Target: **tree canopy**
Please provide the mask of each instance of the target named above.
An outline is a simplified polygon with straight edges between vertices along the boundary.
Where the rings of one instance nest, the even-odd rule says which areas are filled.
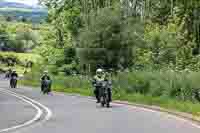
[[[64,62],[67,58],[73,58],[81,66],[87,64],[89,69],[92,65],[92,70],[99,66],[116,69],[137,68],[145,68],[160,69],[164,68],[183,69],[189,68],[193,70],[197,70],[198,66],[200,43],[200,20],[199,15],[200,11],[200,1],[196,0],[133,0],[52,0],[40,0],[49,10],[48,21],[53,27],[54,32],[51,37],[55,36],[55,40],[52,43],[51,47],[60,50],[62,54],[64,49],[75,49],[76,53],[71,57],[67,54],[63,54],[65,56],[61,60],[63,65],[74,63],[72,62]]]

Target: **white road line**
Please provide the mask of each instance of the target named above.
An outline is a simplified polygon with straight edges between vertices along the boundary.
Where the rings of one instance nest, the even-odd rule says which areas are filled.
[[[190,120],[188,120],[178,116],[164,112],[159,111],[151,109],[148,109],[144,107],[139,107],[132,105],[123,104],[122,102],[122,104],[113,102],[110,104],[120,106],[125,106],[131,108],[138,109],[146,112],[161,113],[162,113],[169,117],[176,119],[176,120],[185,122],[191,125],[196,128],[200,129],[200,125],[196,124]],[[95,101],[94,102],[97,100],[93,99],[93,97],[89,97],[81,96],[81,97],[91,101]],[[75,94],[71,94],[71,95],[66,94],[66,96],[76,96]],[[60,92],[58,93],[56,92],[57,95],[61,95],[64,94]],[[78,95],[77,95],[78,97],[80,96]]]
[[[160,113],[164,113],[168,116],[176,119],[177,120],[185,122],[193,126],[194,127],[199,128],[200,130],[200,126],[197,124],[196,124],[189,120],[182,118],[181,117],[170,114],[163,112],[157,111],[150,109],[149,109],[142,107],[137,107],[133,105],[134,106],[130,105],[120,104],[116,103],[112,103],[112,105],[116,105],[125,106],[132,108],[136,108],[140,110],[142,110],[148,112]],[[45,106],[38,102],[23,95],[18,94],[12,91],[7,90],[3,89],[6,91],[13,94],[13,95],[17,95],[32,102],[33,103],[34,103],[42,107],[47,113],[46,118],[45,116],[45,121],[50,119],[52,117],[52,113],[51,110],[50,110]],[[58,94],[60,93],[55,93],[58,95],[63,95],[62,93]],[[95,101],[96,100],[90,99],[86,98],[91,101]],[[4,132],[0,130],[0,133]],[[84,96],[83,98],[85,98]],[[66,95],[67,97],[67,94]]]
[[[15,95],[17,95],[32,102],[33,103],[40,106],[41,107],[47,112],[47,115],[45,117],[44,121],[45,121],[49,120],[52,116],[52,111],[49,109],[47,109],[49,108],[36,101],[26,96],[19,94],[16,93],[12,91],[3,89],[6,91]]]
[[[28,121],[23,124],[22,124],[8,128],[4,129],[0,129],[0,133],[1,133],[13,130],[27,126],[33,123],[40,118],[43,112],[41,109],[29,101],[21,97],[14,94],[13,94],[0,90],[0,92],[2,92],[13,96],[29,104],[38,111],[37,112],[37,113],[34,118]]]
[[[200,126],[199,125],[194,123],[194,122],[191,121],[180,117],[175,115],[164,112],[159,111],[151,109],[149,109],[142,107],[137,107],[133,105],[128,105],[116,103],[112,103],[112,105],[116,105],[123,106],[121,105],[126,106],[128,106],[126,107],[137,109],[142,110],[146,112],[160,113],[164,113],[166,116],[176,119],[176,120],[185,122],[191,125],[196,128],[200,129]]]

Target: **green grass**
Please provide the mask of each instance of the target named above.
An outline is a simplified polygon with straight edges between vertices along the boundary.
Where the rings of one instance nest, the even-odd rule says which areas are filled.
[[[148,105],[153,105],[161,107],[167,109],[183,112],[189,113],[194,115],[195,116],[199,116],[200,110],[200,105],[197,103],[193,103],[188,101],[184,102],[182,101],[178,101],[174,99],[159,97],[146,96],[141,94],[123,94],[125,95],[115,97],[115,99],[125,101],[136,103]]]
[[[117,75],[113,76],[113,99],[116,100],[127,101],[131,103],[137,103],[147,105],[153,105],[172,110],[189,113],[199,117],[200,113],[200,104],[195,99],[191,99],[191,91],[195,88],[200,88],[200,83],[199,81],[200,77],[200,72],[194,72],[188,73],[180,72],[158,71],[134,71],[136,72],[125,73],[121,73]],[[61,75],[55,76],[54,74],[53,79],[53,85],[52,87],[54,91],[68,93],[75,93],[80,94],[86,96],[93,96],[93,89],[91,85],[91,77],[83,76],[65,76]],[[21,81],[21,84],[29,86],[40,87],[40,82],[39,78],[41,73],[40,69],[37,66],[33,71],[25,76],[25,80]]]
[[[171,98],[162,96],[160,97],[153,96],[151,95],[147,95],[136,93],[127,93],[124,88],[124,90],[116,91],[114,88],[113,95],[113,99],[116,100],[128,101],[129,102],[142,104],[149,105],[153,105],[172,110],[189,113],[195,115],[193,116],[198,116],[200,113],[200,104],[198,103],[194,103],[190,101],[180,101],[176,99]],[[87,81],[80,80],[80,78],[74,77],[55,77],[53,80],[53,87],[52,87],[54,91],[68,93],[75,93],[80,94],[84,96],[93,96],[93,91],[91,86],[89,82]],[[39,81],[34,75],[31,76],[27,76],[30,77],[26,80],[21,81],[21,84],[29,86],[39,87],[40,86],[40,82]]]

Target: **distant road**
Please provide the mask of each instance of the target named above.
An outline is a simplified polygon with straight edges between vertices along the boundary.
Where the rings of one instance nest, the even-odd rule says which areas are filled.
[[[12,133],[200,133],[200,127],[185,120],[180,119],[169,115],[165,113],[156,112],[134,107],[123,105],[112,104],[112,108],[103,108],[98,105],[92,100],[85,97],[72,96],[63,94],[55,94],[52,96],[42,95],[39,90],[29,88],[21,88],[10,90],[21,96],[25,96],[34,100],[40,103],[52,111],[52,115],[49,120],[41,122],[48,113],[43,108],[44,115],[41,119],[29,126],[12,131]],[[13,126],[13,124],[22,124],[23,122],[33,118],[36,112],[31,106],[7,94],[0,93],[0,130],[4,128],[8,128],[9,126]],[[0,88],[8,90],[8,83],[4,80],[0,80]]]

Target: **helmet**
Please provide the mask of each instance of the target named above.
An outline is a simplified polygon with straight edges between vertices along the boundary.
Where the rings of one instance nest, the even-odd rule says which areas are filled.
[[[104,71],[102,69],[98,69],[97,68],[96,73],[102,73]]]
[[[46,74],[49,72],[46,70],[43,72]]]
[[[110,76],[111,76],[109,72],[105,72],[105,78],[110,78]]]
[[[109,73],[107,72],[105,72],[105,76],[109,76]]]

